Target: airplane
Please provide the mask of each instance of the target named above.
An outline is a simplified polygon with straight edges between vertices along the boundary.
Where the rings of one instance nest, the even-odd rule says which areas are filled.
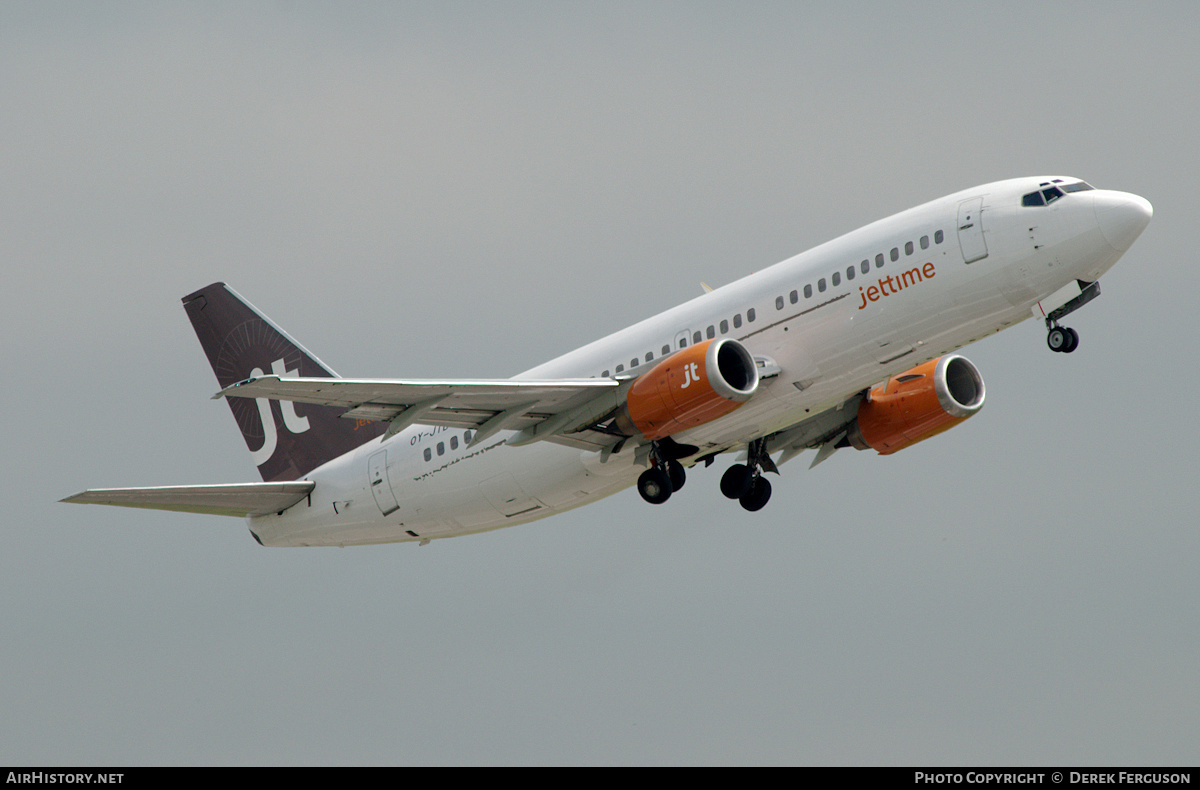
[[[1100,295],[1099,278],[1130,248],[1152,218],[1152,205],[1135,194],[1092,187],[1076,177],[1046,176],[1004,180],[961,191],[888,217],[688,301],[508,379],[360,379],[340,377],[224,283],[213,283],[181,300],[220,386],[262,478],[258,483],[88,490],[61,500],[244,517],[255,540],[263,546],[340,546],[429,541],[526,523],[600,500],[635,485],[645,502],[660,505],[679,494],[692,470],[710,466],[719,454],[738,454],[719,480],[720,491],[750,512],[762,509],[772,495],[766,475],[810,448],[816,451],[811,467],[845,446],[889,455],[945,431],[980,411],[986,390],[979,370],[956,349],[1031,318],[1044,322],[1051,351],[1070,354],[1079,346],[1079,334],[1059,321]]]

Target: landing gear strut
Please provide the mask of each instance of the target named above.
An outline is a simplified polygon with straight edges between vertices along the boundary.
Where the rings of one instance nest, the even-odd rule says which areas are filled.
[[[1060,353],[1072,353],[1078,346],[1079,338],[1075,330],[1059,326],[1058,320],[1077,310],[1100,295],[1099,283],[1076,280],[1049,297],[1050,303],[1056,303],[1059,295],[1067,296],[1073,289],[1077,294],[1046,315],[1047,345],[1052,351]]]
[[[749,443],[747,464],[734,464],[723,475],[719,486],[726,497],[738,500],[744,509],[753,512],[762,509],[771,497],[771,485],[763,476],[766,471],[778,474],[778,469],[766,451],[766,439],[759,439]],[[686,471],[677,458],[686,457],[683,453],[694,455],[697,448],[685,445],[675,445],[668,440],[652,443],[649,457],[650,467],[638,477],[637,488],[643,499],[652,504],[661,504],[667,501],[674,491],[681,489],[686,481]],[[711,463],[711,457],[707,457],[706,464]]]
[[[733,464],[723,475],[720,486],[722,493],[728,498],[738,500],[744,509],[753,512],[760,510],[767,504],[771,495],[771,485],[762,475],[767,471],[778,473],[778,470],[766,451],[765,440],[760,439],[750,443],[748,464]]]

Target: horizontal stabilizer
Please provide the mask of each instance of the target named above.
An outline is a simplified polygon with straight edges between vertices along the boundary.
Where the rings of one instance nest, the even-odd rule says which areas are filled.
[[[69,503],[98,504],[239,517],[266,515],[284,510],[301,501],[313,490],[315,483],[311,481],[273,482],[218,485],[198,485],[131,488],[90,489],[60,501]]]

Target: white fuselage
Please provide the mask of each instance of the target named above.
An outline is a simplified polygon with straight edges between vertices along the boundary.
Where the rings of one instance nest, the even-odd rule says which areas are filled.
[[[544,379],[636,375],[697,337],[734,337],[755,355],[772,359],[781,372],[763,381],[756,396],[732,413],[672,438],[700,448],[698,456],[737,447],[835,407],[876,382],[1029,318],[1036,303],[1075,280],[1094,281],[1117,261],[1145,223],[1134,216],[1149,210],[1139,196],[1099,189],[1070,193],[1046,206],[1023,206],[1021,197],[1052,177],[996,182],[941,198],[869,225],[542,364],[515,378]],[[644,468],[630,449],[606,455],[544,441],[520,447],[506,447],[504,431],[469,449],[464,430],[415,425],[386,440],[376,439],[318,468],[305,477],[317,483],[309,499],[277,515],[250,518],[250,529],[264,545],[347,545],[430,539],[477,532],[529,521],[592,502],[633,485]],[[386,486],[370,486],[370,466],[386,470]]]

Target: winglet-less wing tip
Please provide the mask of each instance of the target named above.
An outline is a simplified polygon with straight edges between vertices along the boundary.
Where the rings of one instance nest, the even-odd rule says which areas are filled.
[[[278,378],[278,376],[270,376],[268,377],[251,377],[234,383],[228,386],[211,396],[211,399],[217,400],[228,396],[235,390],[241,387],[252,384],[257,381],[263,378]]]

